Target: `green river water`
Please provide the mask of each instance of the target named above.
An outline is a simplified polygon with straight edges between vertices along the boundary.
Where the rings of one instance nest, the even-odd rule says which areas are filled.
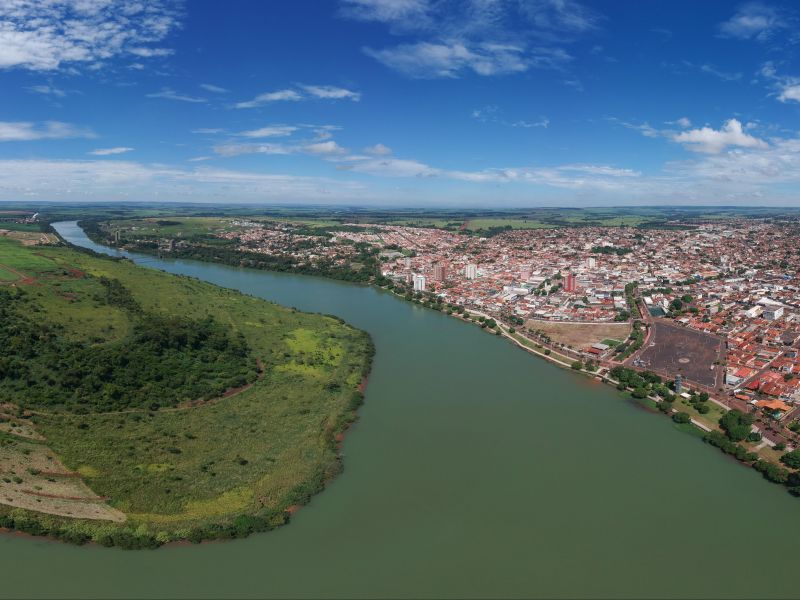
[[[377,353],[360,419],[345,439],[345,472],[295,516],[288,526],[243,540],[138,551],[73,546],[12,535],[0,535],[0,596],[151,597],[784,597],[800,595],[797,571],[800,530],[800,501],[695,438],[674,429],[669,419],[641,410],[612,389],[546,363],[473,326],[402,301],[378,290],[309,277],[276,274],[193,262],[134,257],[145,265],[199,278],[300,309],[335,314],[373,335]],[[96,248],[73,223],[62,223],[58,228],[69,241]]]

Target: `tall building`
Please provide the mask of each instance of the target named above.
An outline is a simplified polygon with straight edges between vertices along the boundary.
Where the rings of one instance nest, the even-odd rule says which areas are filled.
[[[426,279],[424,275],[420,274],[415,274],[413,277],[413,287],[414,291],[419,291],[424,292],[426,288]]]
[[[597,264],[597,261],[595,257],[590,257],[586,259],[586,264],[588,268],[592,269],[596,268]]]
[[[411,268],[411,263],[412,265],[411,258],[409,257],[405,257],[404,260],[404,265],[407,269]]]
[[[473,264],[468,264],[465,269],[465,275],[468,280],[477,279],[477,265]]]
[[[564,290],[568,292],[575,292],[577,288],[577,284],[575,275],[569,272],[564,279]]]
[[[445,263],[435,263],[433,269],[433,274],[434,280],[438,282],[442,282],[446,280],[447,273],[447,269]]]

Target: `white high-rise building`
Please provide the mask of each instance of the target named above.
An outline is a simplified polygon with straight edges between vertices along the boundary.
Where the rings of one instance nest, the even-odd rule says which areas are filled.
[[[411,268],[411,266],[412,262],[410,257],[405,257],[404,260],[404,265],[406,269]]]
[[[465,269],[465,275],[467,279],[477,279],[477,265],[473,264],[468,264]]]
[[[596,268],[597,264],[597,260],[593,257],[590,257],[586,259],[586,264],[588,268],[592,269]]]
[[[426,279],[424,275],[420,274],[415,274],[413,277],[413,287],[414,291],[420,291],[424,292],[426,288]]]

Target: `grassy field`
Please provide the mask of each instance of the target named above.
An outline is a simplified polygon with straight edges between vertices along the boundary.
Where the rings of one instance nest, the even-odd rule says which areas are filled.
[[[515,218],[478,218],[476,219],[470,219],[467,223],[467,230],[476,231],[498,227],[504,227],[509,226],[514,229],[527,229],[550,228],[554,226],[535,219]]]
[[[336,437],[345,428],[360,400],[359,384],[367,372],[372,350],[368,336],[330,317],[303,313],[185,277],[175,276],[61,247],[24,247],[11,240],[0,238],[0,263],[26,276],[17,286],[37,308],[37,318],[62,327],[61,334],[89,344],[111,344],[125,339],[132,326],[130,314],[124,308],[96,302],[101,276],[120,281],[147,314],[209,316],[243,336],[263,368],[262,376],[247,388],[195,405],[101,413],[39,410],[21,415],[14,398],[0,398],[4,441],[0,446],[0,468],[10,481],[0,484],[0,516],[16,515],[17,523],[28,523],[33,509],[51,533],[78,530],[93,538],[128,540],[122,544],[136,546],[141,541],[220,536],[246,516],[260,516],[259,530],[284,522],[289,507],[303,503],[340,469]],[[58,474],[41,476],[45,470],[30,462],[40,456],[30,448],[35,444],[59,463]],[[20,494],[36,497],[34,506],[20,501]],[[40,438],[34,441],[22,434],[32,431]],[[17,492],[3,495],[3,484]]]

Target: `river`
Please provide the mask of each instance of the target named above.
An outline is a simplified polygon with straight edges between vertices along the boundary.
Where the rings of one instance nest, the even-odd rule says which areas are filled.
[[[506,341],[444,315],[407,303],[379,290],[310,277],[270,273],[188,261],[159,260],[149,256],[131,256],[143,265],[192,276],[299,309],[335,314],[372,335],[377,350],[363,408],[344,445],[345,472],[294,516],[290,525],[243,540],[138,551],[71,546],[55,542],[10,535],[0,536],[0,596],[137,597],[577,597],[786,597],[800,594],[796,573],[800,520],[800,501],[699,440],[675,430],[667,418],[638,409],[614,390],[527,354]],[[68,241],[99,250],[73,222],[56,227]]]

